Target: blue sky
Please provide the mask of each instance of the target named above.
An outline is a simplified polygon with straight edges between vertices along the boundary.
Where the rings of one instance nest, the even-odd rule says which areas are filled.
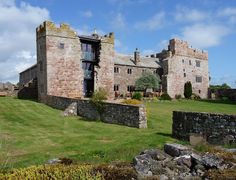
[[[93,32],[94,28],[102,34],[114,31],[116,39],[115,43],[116,51],[129,54],[133,53],[134,49],[138,47],[143,55],[159,51],[166,47],[169,39],[176,37],[186,40],[195,48],[207,50],[209,54],[209,70],[211,78],[211,84],[221,84],[225,82],[236,88],[236,0],[230,0],[157,0],[72,0],[30,0],[26,1],[16,0],[0,0],[0,81],[7,81],[18,82],[18,72],[36,62],[35,49],[35,28],[45,20],[49,20],[53,21],[57,24],[64,22],[70,24],[72,28],[82,34],[89,34]]]

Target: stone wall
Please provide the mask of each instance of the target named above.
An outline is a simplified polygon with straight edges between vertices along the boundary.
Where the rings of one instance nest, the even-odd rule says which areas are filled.
[[[19,82],[19,88],[23,87],[24,86],[28,84],[26,83],[28,83],[34,79],[37,79],[37,64],[33,66],[32,66],[29,68],[20,73]]]
[[[46,104],[57,109],[64,110],[66,110],[71,104],[76,102],[77,104],[77,114],[82,117],[84,117],[91,120],[100,120],[106,123],[117,124],[122,125],[139,128],[147,128],[146,110],[144,106],[142,105],[139,106],[131,105],[118,104],[105,102],[103,105],[103,109],[101,113],[98,112],[96,106],[93,104],[88,100],[82,100],[66,98],[62,97],[49,96],[48,95]],[[75,107],[74,104],[73,107]]]
[[[173,114],[173,118],[172,133],[173,137],[183,140],[189,140],[191,134],[197,134],[201,135],[205,138],[207,142],[214,144],[221,144],[236,143],[236,115],[217,114],[211,113],[186,112],[174,111]]]

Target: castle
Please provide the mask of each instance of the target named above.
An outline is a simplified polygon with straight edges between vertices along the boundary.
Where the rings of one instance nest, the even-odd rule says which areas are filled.
[[[33,80],[37,81],[38,99],[42,102],[47,102],[47,95],[74,98],[80,98],[89,97],[96,89],[101,88],[105,89],[108,93],[109,99],[114,99],[115,95],[120,94],[125,95],[135,90],[135,82],[144,72],[149,71],[160,77],[161,81],[161,88],[156,90],[166,92],[173,98],[177,95],[183,95],[185,82],[189,81],[192,83],[193,93],[203,98],[207,98],[209,82],[208,67],[208,53],[204,51],[190,48],[186,41],[175,39],[171,39],[167,50],[164,50],[160,53],[150,55],[142,58],[138,49],[136,49],[133,56],[117,54],[114,49],[114,32],[104,36],[101,36],[95,33],[90,36],[78,35],[66,24],[61,24],[59,28],[52,22],[46,21],[36,29],[37,47],[37,64],[20,73],[20,86],[23,87]]]

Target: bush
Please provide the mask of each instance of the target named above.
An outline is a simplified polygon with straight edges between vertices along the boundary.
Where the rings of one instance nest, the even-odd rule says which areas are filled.
[[[198,95],[193,93],[191,97],[191,99],[198,100],[202,98]]]
[[[185,83],[184,86],[184,94],[185,98],[189,99],[190,97],[191,99],[192,91],[192,85],[190,81],[189,81]]]
[[[121,102],[124,104],[126,104],[137,105],[142,104],[142,102],[138,100],[134,99],[127,99]]]
[[[169,95],[168,93],[163,93],[160,97],[159,99],[162,100],[172,100],[172,99]]]
[[[103,101],[107,99],[107,93],[104,89],[100,88],[94,92],[90,100],[92,104],[93,103],[96,107],[97,111],[101,114],[103,112],[104,108],[104,106]]]
[[[132,97],[132,99],[141,100],[142,98],[142,94],[139,92],[135,92]]]
[[[91,101],[95,102],[96,101],[102,101],[107,100],[107,93],[103,88],[99,88],[97,91],[96,89],[91,98]]]
[[[175,99],[181,99],[183,97],[179,94],[176,94],[175,97]]]
[[[68,165],[57,164],[53,165],[49,165],[33,166],[26,168],[14,169],[11,171],[7,173],[1,174],[0,172],[0,179],[28,179],[49,179],[89,179],[94,180],[98,179],[102,179],[102,175],[99,173],[93,172],[92,166],[88,165]]]

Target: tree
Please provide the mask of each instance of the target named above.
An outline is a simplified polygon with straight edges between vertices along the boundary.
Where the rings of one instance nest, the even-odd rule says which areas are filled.
[[[190,81],[189,81],[185,83],[184,88],[184,94],[185,98],[189,98],[188,99],[191,97],[192,93],[192,85]]]
[[[136,80],[135,84],[135,88],[138,90],[143,90],[141,91],[151,88],[159,88],[159,86],[160,78],[156,75],[154,75],[154,74],[150,72],[147,72],[143,74],[144,75],[140,77],[140,78]]]
[[[231,89],[231,87],[226,83],[221,84],[223,85],[210,85],[210,89],[212,90],[223,89]]]

